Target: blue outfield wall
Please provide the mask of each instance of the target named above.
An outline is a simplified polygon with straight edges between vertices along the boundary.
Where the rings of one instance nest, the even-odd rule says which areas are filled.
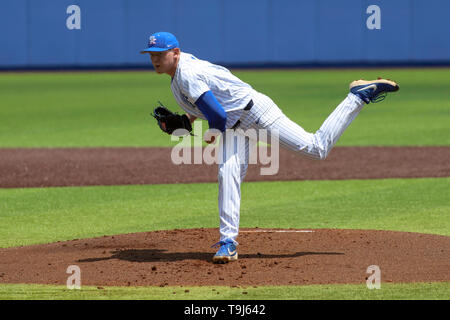
[[[398,64],[450,63],[450,0],[163,0],[0,0],[0,68],[73,67],[106,66],[149,66],[148,56],[139,54],[139,50],[145,47],[150,34],[157,31],[168,31],[174,33],[179,40],[182,50],[195,54],[200,58],[229,65],[295,65],[400,63]],[[77,5],[80,9],[79,15],[80,29],[68,29],[66,22],[74,17],[66,9],[71,5]],[[369,29],[366,22],[374,17],[366,10],[371,4],[379,7],[379,29]]]

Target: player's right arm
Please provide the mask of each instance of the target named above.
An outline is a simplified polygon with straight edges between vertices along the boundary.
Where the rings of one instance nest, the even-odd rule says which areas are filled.
[[[199,110],[204,114],[208,121],[209,125],[209,129],[213,129],[223,132],[227,129],[226,128],[227,115],[221,104],[217,100],[211,91],[207,91],[200,96],[195,103]],[[209,139],[205,139],[205,142],[209,144],[215,142],[216,137],[217,133],[215,131]]]
[[[209,124],[209,129],[216,129],[222,132],[224,132],[226,128],[227,115],[225,111],[212,92],[210,90],[205,92],[196,100],[195,104],[207,119]]]
[[[208,80],[204,74],[197,68],[185,68],[183,74],[178,79],[181,93],[191,104],[196,106],[209,123],[209,129],[214,129],[223,133],[226,130],[227,114],[222,106],[210,89],[208,84]]]
[[[188,113],[186,113],[186,115],[188,118],[191,124],[192,123],[197,119],[197,117]]]

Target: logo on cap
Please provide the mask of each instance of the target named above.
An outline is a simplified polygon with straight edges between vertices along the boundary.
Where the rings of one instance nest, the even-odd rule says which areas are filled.
[[[156,37],[154,36],[150,36],[149,41],[149,46],[155,45],[156,43]]]

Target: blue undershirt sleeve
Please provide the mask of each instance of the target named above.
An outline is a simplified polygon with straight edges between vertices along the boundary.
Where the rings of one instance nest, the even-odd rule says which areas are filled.
[[[223,132],[226,130],[226,125],[227,115],[225,111],[211,91],[207,91],[200,96],[195,103],[196,105],[207,119],[209,124],[209,128],[212,129],[212,128],[217,129]]]

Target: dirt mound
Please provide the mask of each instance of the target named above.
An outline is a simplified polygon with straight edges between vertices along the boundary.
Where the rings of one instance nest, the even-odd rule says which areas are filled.
[[[72,265],[80,266],[82,285],[155,286],[178,285],[216,285],[239,286],[322,284],[335,283],[365,283],[369,266],[376,265],[381,269],[381,282],[450,281],[450,237],[434,235],[386,231],[340,230],[284,230],[242,229],[239,238],[239,261],[224,265],[215,265],[210,262],[215,250],[209,247],[217,241],[218,229],[190,229],[184,230],[160,231],[112,236],[14,248],[0,248],[0,283],[33,283],[65,285],[68,277],[67,268]],[[173,165],[170,159],[170,148],[76,148],[72,149],[0,149],[0,188],[174,183],[205,182],[217,182],[217,165]],[[450,177],[450,147],[337,147],[325,161],[310,160],[285,150],[280,150],[279,173],[272,176],[260,176],[260,165],[250,165],[246,181],[399,178],[426,177]]]
[[[238,240],[239,260],[225,265],[212,264],[211,258],[215,251],[210,246],[217,241],[218,229],[190,229],[184,230],[159,231],[103,237],[54,243],[50,244],[0,249],[0,283],[32,283],[65,285],[69,275],[65,272],[70,265],[80,266],[82,285],[150,286],[209,285],[244,286],[321,284],[340,283],[365,283],[368,276],[367,268],[373,264],[380,268],[382,282],[450,281],[450,237],[424,234],[387,231],[343,230],[326,229],[306,230],[242,229]]]

